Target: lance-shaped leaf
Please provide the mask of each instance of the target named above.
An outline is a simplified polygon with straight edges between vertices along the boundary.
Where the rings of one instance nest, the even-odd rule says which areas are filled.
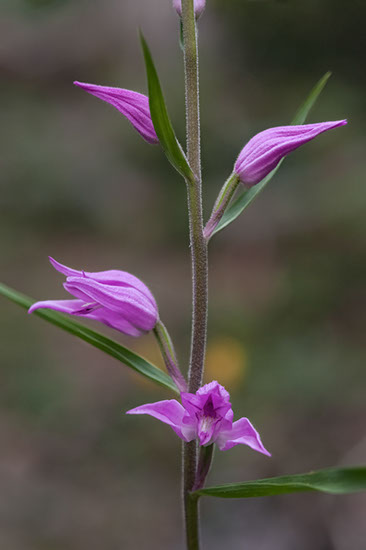
[[[192,498],[197,498],[201,496],[207,496],[223,498],[245,498],[271,496],[302,492],[321,492],[336,495],[347,494],[366,490],[366,467],[360,467],[323,469],[315,472],[250,481],[242,483],[236,483],[213,487],[208,487],[192,493]]]
[[[35,311],[34,314],[92,345],[107,354],[113,357],[147,378],[173,391],[178,392],[177,388],[169,376],[165,373],[142,357],[127,348],[116,342],[78,322],[71,319],[62,314],[52,310],[41,309]],[[34,302],[34,300],[0,283],[0,294],[7,298],[13,302],[28,310]]]
[[[140,33],[140,38],[144,56],[148,83],[148,89],[150,112],[154,127],[160,143],[168,159],[177,171],[186,179],[192,181],[194,177],[184,153],[177,139],[170,120],[163,95],[159,79],[152,57],[150,50],[141,32]]]
[[[248,190],[241,193],[226,210],[221,220],[215,229],[213,233],[214,234],[221,230],[235,220],[251,203],[271,180],[280,167],[284,159],[283,158],[272,172],[267,175],[262,181]],[[312,90],[307,98],[297,112],[294,118],[291,122],[291,125],[302,125],[306,120],[310,111],[315,104],[331,75],[331,73],[327,72]]]

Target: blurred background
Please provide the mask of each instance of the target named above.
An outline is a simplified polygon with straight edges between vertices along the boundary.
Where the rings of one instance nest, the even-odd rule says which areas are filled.
[[[259,130],[288,123],[316,81],[329,69],[334,73],[308,122],[349,118],[349,126],[327,133],[290,156],[266,190],[244,215],[212,241],[210,251],[210,319],[206,380],[217,379],[231,392],[235,414],[251,418],[274,457],[269,459],[241,446],[217,455],[209,482],[222,483],[366,462],[365,420],[366,222],[365,2],[361,0],[256,1],[236,0],[207,0],[208,7],[200,23],[203,160],[206,217],[243,144]],[[73,80],[124,87],[146,93],[146,81],[136,29],[141,25],[154,53],[174,127],[183,142],[185,129],[182,60],[178,42],[178,19],[168,0],[1,0],[0,93],[1,140],[0,259],[1,281],[37,299],[64,298],[63,277],[48,265],[47,255],[75,268],[93,271],[111,268],[125,269],[145,280],[156,296],[162,317],[174,337],[184,371],[187,365],[190,330],[190,277],[185,188],[158,148],[147,145],[115,109],[72,85]],[[166,549],[183,550],[180,502],[180,441],[169,428],[148,417],[126,417],[124,411],[143,403],[172,397],[168,392],[135,375],[119,363],[1,298],[0,471],[0,549],[13,550],[107,550]],[[365,550],[365,496],[333,497],[307,494],[238,501],[205,500],[202,504],[203,548],[273,550]],[[95,327],[161,365],[152,335],[134,341],[104,327]]]

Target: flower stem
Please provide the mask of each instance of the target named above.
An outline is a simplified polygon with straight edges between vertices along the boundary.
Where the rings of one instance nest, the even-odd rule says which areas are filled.
[[[217,199],[214,206],[211,216],[206,225],[204,229],[204,235],[207,241],[208,242],[217,226],[222,218],[234,195],[240,182],[239,177],[233,172],[226,182],[221,190]]]
[[[205,354],[207,330],[208,280],[208,268],[207,243],[203,234],[202,195],[200,145],[199,88],[197,33],[193,0],[182,0],[182,15],[184,54],[187,141],[187,157],[194,176],[187,184],[192,270],[193,297],[191,353],[188,380],[189,392],[193,393],[197,391],[202,383]],[[195,482],[197,463],[197,445],[195,441],[184,445],[183,458],[183,490],[187,543],[188,550],[199,550],[199,530],[198,503],[189,498],[189,493],[193,488]]]
[[[195,483],[193,489],[195,491],[203,488],[208,474],[210,470],[213,458],[214,450],[214,443],[205,447],[203,446],[200,447],[200,453],[196,475]]]
[[[178,362],[173,344],[169,334],[164,324],[159,320],[156,325],[153,332],[160,348],[168,373],[176,384],[180,392],[187,392],[187,384],[178,366]]]

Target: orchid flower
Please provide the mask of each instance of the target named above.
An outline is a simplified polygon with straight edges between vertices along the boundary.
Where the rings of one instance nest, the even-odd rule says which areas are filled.
[[[250,187],[258,183],[274,169],[283,157],[290,153],[302,145],[310,141],[325,131],[347,124],[347,120],[340,120],[321,123],[292,126],[288,126],[276,127],[268,129],[259,133],[250,140],[241,151],[235,164],[234,172],[245,186]]]
[[[134,127],[147,142],[151,144],[157,144],[159,141],[153,125],[151,117],[148,97],[140,93],[134,91],[113,87],[109,87],[83,83],[76,81],[73,83],[89,93],[110,104],[126,117]]]
[[[166,400],[140,406],[126,412],[129,414],[147,414],[169,425],[183,441],[188,442],[198,438],[200,446],[207,446],[216,443],[220,450],[225,451],[239,444],[247,445],[254,450],[269,456],[269,452],[264,448],[259,435],[248,419],[243,417],[233,423],[233,412],[230,401],[230,396],[226,389],[216,381],[203,386],[195,394],[182,392],[181,395],[182,405],[176,400]]]
[[[196,19],[198,19],[204,10],[206,5],[206,0],[194,0],[194,8]],[[181,0],[173,0],[173,5],[177,12],[180,17],[182,14],[182,5]]]
[[[39,301],[31,306],[29,313],[41,308],[50,309],[73,315],[87,317],[101,322],[127,335],[137,337],[146,332],[153,330],[159,319],[157,304],[152,294],[145,284],[136,277],[126,272],[116,270],[112,270],[93,273],[72,269],[61,264],[50,257],[50,262],[55,269],[67,277],[63,287],[77,299]]]

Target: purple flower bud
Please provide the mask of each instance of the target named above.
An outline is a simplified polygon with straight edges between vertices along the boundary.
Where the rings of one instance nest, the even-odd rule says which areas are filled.
[[[346,120],[335,121],[295,126],[287,126],[271,128],[259,133],[250,140],[241,151],[235,164],[234,170],[242,183],[248,187],[250,187],[258,183],[275,168],[282,158],[304,144],[326,131],[347,124]]]
[[[50,309],[73,315],[87,317],[101,322],[127,335],[137,337],[153,329],[159,318],[157,305],[153,296],[145,284],[136,277],[126,272],[115,270],[91,273],[72,269],[65,266],[50,257],[50,261],[54,268],[66,276],[65,289],[77,299],[41,301],[33,304],[29,310],[29,314],[40,308]]]
[[[110,104],[126,117],[134,127],[147,142],[151,144],[155,144],[159,142],[152,122],[149,105],[149,101],[148,97],[140,93],[124,89],[113,87],[108,87],[84,83],[76,81],[73,83],[89,93]]]
[[[206,5],[206,0],[194,0],[194,8],[196,19],[198,19],[204,10]],[[180,17],[182,14],[182,7],[181,0],[173,0],[173,5],[177,12]]]
[[[200,446],[207,446],[216,443],[220,450],[225,451],[239,444],[247,445],[254,450],[269,456],[271,455],[264,447],[258,433],[248,419],[243,417],[234,422],[229,393],[216,380],[200,388],[195,394],[189,393],[181,393],[182,405],[176,400],[167,400],[143,405],[128,411],[127,414],[147,414],[169,425],[182,440],[188,442],[198,438]]]

